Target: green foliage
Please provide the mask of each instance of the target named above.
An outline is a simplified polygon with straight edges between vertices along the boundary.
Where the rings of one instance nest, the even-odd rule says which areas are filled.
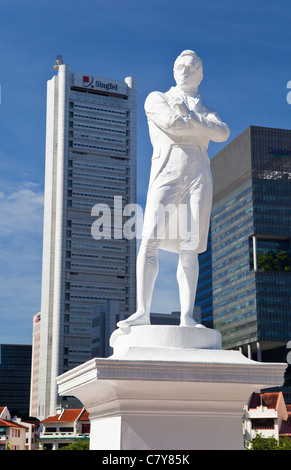
[[[283,250],[276,251],[269,250],[257,254],[257,258],[258,268],[264,271],[282,271],[291,272],[291,257],[290,252]]]
[[[278,450],[278,441],[273,437],[265,438],[259,433],[257,433],[253,439],[249,443],[247,448],[250,450]]]
[[[246,445],[246,449],[251,450],[291,450],[291,439],[287,436],[281,436],[279,437],[279,441],[274,437],[273,436],[268,438],[263,437],[261,433],[257,433],[253,439],[253,440],[248,442]]]
[[[278,450],[291,450],[291,439],[287,436],[282,436],[280,437],[279,438],[279,446]]]
[[[59,449],[57,450],[72,450],[76,451],[85,450],[89,450],[89,439],[83,439],[75,442],[67,445],[67,446],[62,447]]]

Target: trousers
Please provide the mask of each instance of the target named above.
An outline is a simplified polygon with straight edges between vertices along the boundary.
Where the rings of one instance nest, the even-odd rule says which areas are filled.
[[[144,315],[149,318],[154,286],[158,273],[159,267],[158,254],[161,240],[157,239],[151,240],[142,240],[137,259],[137,311],[139,315]],[[179,288],[179,292],[181,311],[181,324],[186,317],[192,316],[194,306],[199,272],[198,253],[188,249],[179,251],[179,259],[177,269],[177,279]]]

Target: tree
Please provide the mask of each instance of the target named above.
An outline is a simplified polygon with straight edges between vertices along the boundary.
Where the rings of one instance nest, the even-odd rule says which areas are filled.
[[[249,441],[247,445],[247,449],[252,450],[278,450],[278,442],[276,438],[272,436],[272,437],[267,438],[263,437],[261,433],[256,433],[255,437],[250,441]]]
[[[291,439],[287,436],[280,436],[279,439],[279,450],[291,450]]]
[[[257,260],[259,269],[266,271],[284,271],[291,272],[291,256],[289,251],[281,250],[276,251],[270,250],[266,250],[258,253]]]
[[[287,436],[280,436],[278,441],[274,436],[267,438],[263,437],[261,433],[257,433],[253,439],[246,444],[246,449],[251,450],[291,450],[291,439]]]
[[[59,449],[57,450],[72,450],[76,451],[85,450],[89,450],[89,439],[86,438],[86,439],[79,440],[75,442],[62,447]]]

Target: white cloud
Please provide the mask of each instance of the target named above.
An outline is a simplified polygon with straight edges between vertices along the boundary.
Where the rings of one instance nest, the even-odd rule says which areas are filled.
[[[32,190],[29,186],[36,188],[34,183],[28,183],[9,193],[0,192],[0,236],[3,237],[8,236],[13,234],[21,236],[23,234],[40,233],[42,230],[43,206],[43,195],[42,191],[36,189]]]
[[[32,318],[34,314],[38,312],[40,308],[41,286],[41,235],[38,240],[33,237],[23,237],[20,244],[17,237],[5,237],[10,239],[7,242],[0,244],[0,316],[1,320],[0,339],[0,343],[6,343],[31,344],[32,338]]]
[[[24,183],[11,190],[8,186],[0,191],[0,314],[2,322],[2,327],[0,333],[0,342],[5,343],[13,342],[27,344],[31,343],[32,316],[39,311],[40,304],[41,270],[43,203],[43,195],[39,185],[32,183]]]

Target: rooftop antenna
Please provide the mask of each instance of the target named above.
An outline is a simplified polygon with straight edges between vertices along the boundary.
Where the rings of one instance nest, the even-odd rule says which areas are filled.
[[[56,58],[56,62],[54,66],[55,71],[56,70],[59,70],[59,66],[63,64],[63,59],[62,55],[57,55]]]

